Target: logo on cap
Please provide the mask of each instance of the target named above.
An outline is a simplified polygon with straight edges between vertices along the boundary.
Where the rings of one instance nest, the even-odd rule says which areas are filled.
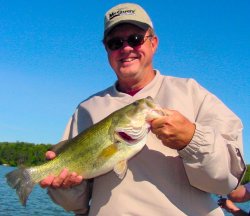
[[[119,9],[118,11],[110,13],[109,16],[109,20],[111,20],[116,17],[118,16],[127,15],[135,15],[135,10],[125,10]]]

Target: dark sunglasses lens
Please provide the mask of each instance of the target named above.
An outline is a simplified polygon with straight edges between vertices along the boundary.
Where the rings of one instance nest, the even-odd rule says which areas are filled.
[[[144,37],[143,35],[135,34],[137,35],[133,35],[129,36],[128,40],[127,41],[128,43],[131,47],[135,47],[141,45],[143,43]]]
[[[113,38],[107,41],[106,43],[108,48],[113,51],[116,50],[120,49],[123,45],[124,41],[128,41],[126,42],[132,47],[136,47],[142,44],[143,44],[144,40],[144,35],[136,34],[132,35],[130,35],[127,40],[125,40],[121,38]]]
[[[107,41],[107,47],[111,50],[116,50],[122,47],[123,45],[123,40],[120,38],[114,38]]]

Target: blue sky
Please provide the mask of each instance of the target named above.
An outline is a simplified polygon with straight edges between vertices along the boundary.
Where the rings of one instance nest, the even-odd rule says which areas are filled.
[[[88,96],[114,83],[115,77],[107,61],[106,54],[101,42],[103,30],[103,15],[110,7],[124,1],[99,1],[95,0],[87,1],[77,0],[73,1],[45,0],[30,1],[26,0],[18,1],[0,0],[0,141],[21,141],[39,143],[57,143],[61,137],[67,122],[78,104]],[[250,1],[246,0],[235,1],[229,0],[206,0],[202,1],[194,0],[185,1],[173,0],[161,1],[133,1],[140,4],[147,10],[153,21],[160,43],[154,61],[155,68],[160,70],[162,74],[181,77],[191,77],[217,96],[242,119],[244,126],[244,144],[246,161],[250,164],[250,111],[250,24]]]

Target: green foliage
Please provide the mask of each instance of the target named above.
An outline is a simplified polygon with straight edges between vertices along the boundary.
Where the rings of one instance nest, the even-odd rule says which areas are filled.
[[[250,182],[250,164],[247,165],[247,170],[242,181],[242,184],[244,184],[248,182]]]
[[[7,164],[11,166],[19,166],[21,165],[26,166],[37,165],[42,163],[45,162],[45,152],[52,146],[49,144],[36,144],[20,142],[11,143],[7,142],[0,142],[0,165],[5,164]]]

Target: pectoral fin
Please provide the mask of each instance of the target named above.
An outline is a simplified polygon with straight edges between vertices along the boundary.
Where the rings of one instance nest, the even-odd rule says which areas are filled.
[[[120,179],[123,179],[126,173],[127,169],[127,161],[125,160],[123,160],[119,162],[115,165],[114,170],[114,171]]]
[[[112,144],[110,145],[104,149],[103,150],[99,156],[99,157],[107,159],[114,155],[116,153],[117,153],[118,150],[116,145],[114,144]]]

